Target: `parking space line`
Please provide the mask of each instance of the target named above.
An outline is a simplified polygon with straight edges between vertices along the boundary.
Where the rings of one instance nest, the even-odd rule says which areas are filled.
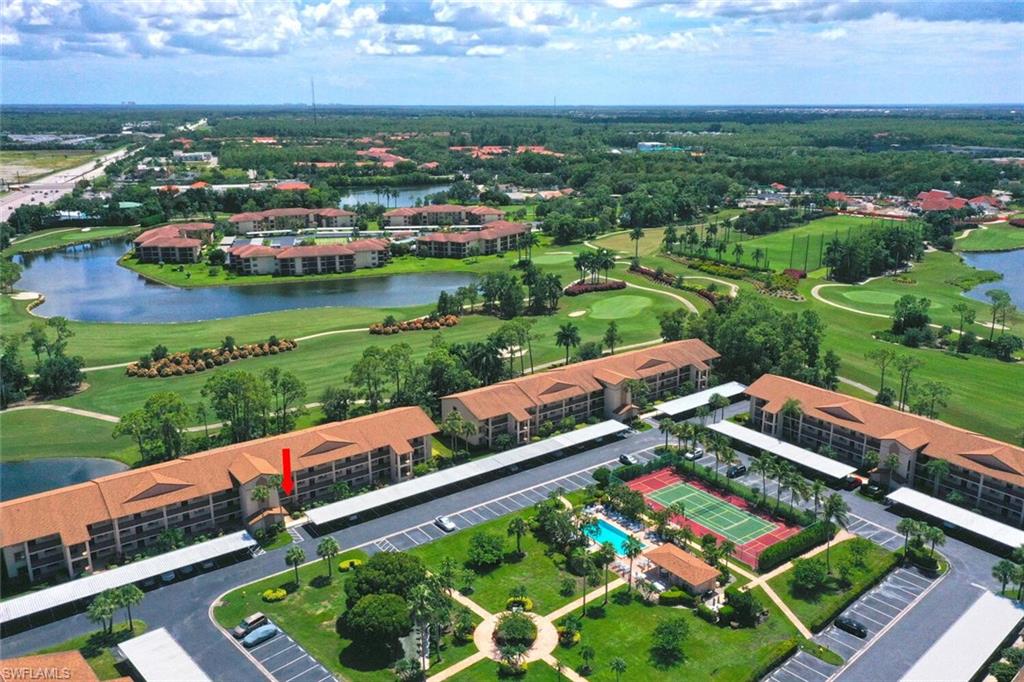
[[[823,678],[829,677],[816,669],[806,664],[801,660],[798,657],[794,656],[791,660],[795,663],[817,675]]]
[[[261,662],[265,662],[275,657],[292,649],[298,647],[294,643],[284,649],[265,658],[261,659]]]
[[[506,513],[511,513],[509,512],[517,511],[517,509],[511,508],[505,504],[506,498],[493,501],[492,503],[504,509]]]
[[[251,648],[248,651],[251,653],[262,648],[267,646],[273,643],[277,643],[281,641],[280,639],[271,639],[269,641]],[[286,635],[285,639],[290,642],[294,645],[294,641]]]
[[[869,621],[879,626],[884,626],[888,621],[885,622],[879,621],[857,610],[857,609],[861,605],[857,605],[848,610],[852,613],[861,619]]]
[[[283,682],[291,682],[302,675],[318,667],[319,667],[319,663],[314,662],[314,665],[313,665],[299,673],[291,677]]]
[[[308,656],[304,651],[301,655],[290,661],[284,665],[270,671],[272,675],[273,674],[304,658]]]
[[[873,596],[869,595],[861,599],[861,603],[865,606],[882,614],[893,618],[896,614],[889,614],[883,609],[892,609],[898,614],[902,609],[892,604],[887,603]],[[873,603],[868,603],[870,599]]]

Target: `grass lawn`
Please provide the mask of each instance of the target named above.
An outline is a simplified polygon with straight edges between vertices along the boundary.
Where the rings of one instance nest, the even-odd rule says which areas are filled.
[[[121,622],[116,623],[112,635],[106,635],[99,631],[80,636],[33,653],[40,654],[79,650],[100,680],[110,680],[122,677],[115,667],[115,660],[110,648],[116,645],[144,633],[147,626],[143,621],[133,618],[134,632],[128,630],[127,623]]]
[[[479,575],[474,584],[474,591],[469,597],[492,613],[504,610],[511,589],[519,584],[526,585],[529,597],[534,601],[534,612],[541,614],[549,613],[578,597],[578,593],[564,598],[559,592],[561,578],[566,575],[561,568],[564,558],[555,552],[547,553],[549,547],[529,533],[522,538],[522,546],[525,556],[521,559],[515,555],[515,537],[507,537],[507,525],[516,514],[510,514],[471,528],[459,531],[433,542],[416,547],[408,552],[422,558],[430,570],[438,570],[444,557],[452,557],[461,562],[466,560],[471,537],[480,532],[494,533],[506,539],[506,559],[501,565]],[[529,509],[517,514],[527,518],[533,516],[533,510]],[[578,592],[580,579],[575,577]]]
[[[8,257],[20,253],[43,251],[63,248],[71,245],[99,240],[132,235],[137,232],[139,228],[131,227],[118,226],[114,227],[68,228],[56,228],[35,232],[20,238],[16,243],[4,250],[0,254]]]
[[[99,457],[116,459],[130,465],[140,460],[137,448],[127,440],[113,440],[112,435],[114,424],[96,419],[46,410],[21,410],[0,413],[0,431],[3,435],[0,457],[4,461],[23,461],[53,457]]]
[[[480,661],[451,678],[457,682],[491,682],[499,680],[498,671],[498,663],[489,659]],[[554,669],[543,661],[538,660],[528,664],[527,673],[521,677],[511,678],[517,680],[525,680],[529,682],[542,682],[553,681],[564,682],[565,678]]]
[[[868,549],[863,567],[853,566],[851,549],[855,540],[849,540],[835,545],[830,552],[830,557],[833,574],[838,575],[837,567],[848,562],[853,568],[850,587],[843,589],[835,579],[823,592],[808,595],[792,584],[793,572],[792,568],[770,579],[769,584],[806,626],[815,631],[819,630],[841,611],[850,600],[865,591],[893,566],[896,558],[894,554],[869,541],[865,545]],[[815,557],[825,561],[823,553]]]
[[[976,229],[962,239],[957,239],[955,248],[961,251],[1000,251],[1024,248],[1024,228],[1015,227],[1006,223],[989,224],[986,229]]]
[[[855,230],[875,224],[879,220],[852,216],[828,216],[800,226],[789,228],[767,235],[750,238],[741,233],[734,233],[736,240],[742,239],[744,250],[742,263],[752,264],[752,255],[755,249],[760,248],[766,254],[769,266],[775,270],[780,271],[790,267],[812,271],[821,267],[820,259],[824,246],[836,233],[843,238],[848,231]],[[731,250],[725,254],[725,259],[730,259]]]
[[[590,642],[598,652],[593,664],[594,672],[587,678],[596,682],[613,682],[617,679],[608,662],[619,656],[627,662],[626,680],[658,680],[665,679],[746,681],[766,672],[765,666],[776,659],[782,647],[796,636],[796,631],[759,587],[753,591],[769,612],[768,620],[756,628],[733,629],[708,623],[694,615],[690,609],[656,606],[638,599],[621,604],[614,597],[626,588],[620,588],[603,611],[591,610],[583,625],[582,642]],[[690,630],[683,645],[685,660],[668,669],[659,667],[650,659],[649,651],[653,631],[659,623],[677,617],[684,617]],[[559,647],[553,655],[575,670],[582,664],[578,645],[570,649]]]
[[[57,171],[77,167],[103,154],[93,151],[51,150],[0,150],[0,178],[10,182],[19,183],[24,183]]]
[[[300,586],[296,589],[292,569],[235,590],[226,595],[213,611],[217,623],[226,628],[232,628],[246,616],[257,611],[262,611],[331,671],[353,682],[391,682],[395,677],[388,667],[393,663],[388,657],[361,650],[335,632],[336,619],[345,611],[344,584],[347,576],[334,570],[332,581],[325,585],[313,582],[317,577],[325,575],[326,569],[323,561],[315,561],[299,568]],[[471,642],[457,646],[449,646],[442,652],[443,660],[430,669],[432,673],[475,653],[475,648]],[[289,591],[289,596],[280,602],[270,603],[263,601],[260,595],[265,589],[281,587]],[[366,557],[363,552],[354,550],[334,558],[334,567],[344,559]]]

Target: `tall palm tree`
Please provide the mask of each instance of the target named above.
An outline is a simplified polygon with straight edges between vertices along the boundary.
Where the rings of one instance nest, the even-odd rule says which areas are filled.
[[[735,553],[736,545],[732,540],[724,539],[718,547],[719,555],[724,561],[725,567],[728,568],[728,559]]]
[[[950,465],[947,461],[935,458],[930,461],[922,467],[932,480],[933,486],[932,496],[938,497],[939,493],[939,488],[941,484],[949,474],[951,469]]]
[[[696,540],[696,532],[688,525],[683,525],[680,530],[679,536],[685,550],[689,551]]]
[[[896,527],[897,532],[904,535],[903,559],[907,559],[910,537],[917,534],[920,524],[917,520],[910,518],[903,518],[898,523]]]
[[[811,483],[803,476],[796,474],[791,481],[790,493],[791,499],[790,503],[792,507],[796,508],[798,502],[809,499],[811,494]]]
[[[304,550],[299,547],[294,546],[289,548],[285,556],[285,561],[286,565],[293,567],[295,574],[295,582],[297,586],[300,582],[298,570],[299,566],[305,562],[306,558]]]
[[[676,426],[675,422],[667,418],[661,420],[659,423],[659,430],[664,436],[664,447],[668,449],[668,440],[673,431]]]
[[[761,489],[762,503],[766,500],[766,481],[773,471],[773,464],[768,453],[762,451],[758,457],[752,460],[749,467],[751,472],[762,476],[762,485]]]
[[[629,560],[629,586],[628,591],[632,591],[633,581],[633,564],[635,559],[640,556],[644,549],[644,545],[634,537],[630,535],[625,539],[623,546],[625,555]]]
[[[686,519],[686,508],[685,503],[681,500],[677,500],[670,505],[669,508],[670,511],[673,516],[678,516],[682,518],[684,523]]]
[[[610,572],[608,568],[615,560],[617,553],[614,545],[610,542],[603,542],[595,555],[595,559],[597,564],[601,569],[604,574],[605,591],[604,596],[604,604],[608,604],[609,590],[609,584]]]
[[[520,516],[515,516],[510,521],[507,528],[507,535],[516,537],[516,545],[517,555],[522,556],[523,554],[521,547],[521,538],[528,532],[529,527],[526,521]]]
[[[322,539],[318,545],[316,551],[317,555],[325,562],[328,568],[328,577],[330,578],[332,574],[332,560],[336,555],[340,553],[340,546],[335,538],[329,536]]]
[[[825,495],[826,495],[827,487],[821,480],[816,479],[810,484],[809,494],[806,499],[812,500],[814,504],[814,517],[817,518],[819,506]]]
[[[620,657],[615,657],[609,662],[609,666],[616,676],[616,682],[621,682],[621,675],[626,672],[628,668],[626,661]]]
[[[131,613],[131,607],[140,604],[144,597],[144,593],[134,584],[130,584],[117,588],[114,592],[114,600],[117,606],[126,609],[128,623],[130,632],[134,632],[134,624]]]
[[[841,495],[837,493],[834,493],[825,499],[822,509],[822,517],[826,531],[826,564],[827,572],[831,574],[830,565],[830,547],[832,535],[829,531],[830,526],[833,524],[841,528],[846,529],[849,523],[849,507]]]
[[[638,254],[639,242],[644,236],[644,229],[638,226],[633,228],[629,233],[629,239],[635,243],[635,249],[634,258],[638,260]]]
[[[1015,571],[1017,565],[1006,559],[1000,559],[992,568],[992,577],[1001,582],[1001,593],[1005,593],[1007,583],[1013,579]]]
[[[425,668],[430,648],[428,622],[434,606],[434,598],[429,587],[425,582],[415,586],[409,594],[408,602],[410,615],[420,632],[421,641],[420,654],[421,667]]]
[[[740,462],[740,459],[735,450],[727,445],[723,445],[720,449],[718,456],[722,464],[727,468]]]
[[[569,364],[569,355],[571,348],[578,346],[581,340],[579,328],[571,322],[566,322],[561,325],[557,331],[555,336],[557,345],[565,347],[566,351],[565,358],[565,364]]]
[[[776,466],[775,477],[777,484],[777,489],[776,512],[777,513],[781,503],[781,495],[783,491],[789,490],[796,474],[795,468],[787,461],[779,461]]]
[[[924,536],[930,545],[930,555],[933,559],[934,557],[936,545],[940,547],[946,545],[946,535],[940,527],[934,526],[928,526],[925,531]]]

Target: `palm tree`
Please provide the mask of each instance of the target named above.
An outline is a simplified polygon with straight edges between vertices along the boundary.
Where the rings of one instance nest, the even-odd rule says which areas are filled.
[[[621,682],[621,675],[626,672],[628,667],[626,661],[620,657],[615,657],[609,662],[609,666],[616,675],[616,682]]]
[[[250,492],[250,497],[253,502],[259,503],[267,501],[270,496],[270,488],[265,485],[256,485]]]
[[[939,492],[939,488],[942,482],[948,475],[950,471],[950,465],[947,461],[935,458],[931,460],[922,467],[931,478],[933,485],[933,490],[932,495],[938,498]]]
[[[739,264],[741,258],[744,252],[744,249],[741,242],[736,242],[732,250],[732,254],[734,255],[736,263]]]
[[[611,250],[604,248],[598,250],[594,258],[594,265],[599,269],[604,271],[605,275],[605,281],[608,282],[608,272],[615,267],[615,257]]]
[[[752,259],[756,267],[760,268],[760,263],[764,256],[764,250],[759,247],[754,249],[752,253]]]
[[[675,422],[667,418],[659,421],[659,430],[664,436],[664,447],[668,449],[668,443],[669,435],[671,435],[676,426]]]
[[[633,581],[633,564],[635,559],[640,556],[644,549],[644,545],[634,537],[630,535],[626,539],[623,544],[624,553],[629,559],[629,586],[628,591],[632,591]]]
[[[527,252],[527,259],[532,261],[532,248],[539,244],[539,237],[535,232],[529,231],[523,235],[521,241]]]
[[[582,673],[589,673],[592,668],[592,662],[596,655],[596,651],[592,645],[585,644],[580,647],[580,656],[583,661],[581,669]]]
[[[761,494],[762,496],[762,504],[766,499],[766,485],[767,479],[772,473],[774,468],[773,463],[769,454],[762,451],[758,457],[752,460],[749,467],[752,473],[762,475],[762,481]]]
[[[682,518],[684,523],[686,519],[686,508],[685,503],[681,500],[677,500],[670,505],[669,509],[673,517],[674,516],[678,516]]]
[[[521,538],[528,532],[529,527],[526,521],[520,516],[516,516],[510,520],[507,529],[507,535],[516,537],[516,545],[517,555],[522,556],[523,554],[521,547]]]
[[[609,349],[609,354],[614,355],[616,346],[620,343],[622,339],[617,323],[614,320],[609,323],[603,338],[604,343]]]
[[[86,614],[88,619],[93,622],[100,624],[105,634],[113,631],[113,618],[117,609],[117,605],[110,590],[101,593],[94,597],[88,606]]]
[[[734,449],[728,446],[723,446],[720,451],[719,456],[722,464],[727,467],[740,463],[740,459]]]
[[[906,560],[908,552],[910,537],[917,534],[920,523],[912,518],[903,518],[898,523],[896,527],[897,532],[904,535],[905,541],[904,540],[903,557]]]
[[[817,518],[819,506],[827,491],[827,487],[820,479],[815,479],[810,486],[809,492],[807,499],[813,500],[814,506],[814,517]]]
[[[783,421],[783,434],[786,430],[787,420],[797,420],[796,437],[790,439],[797,440],[799,436],[803,413],[802,407],[800,401],[794,398],[789,398],[784,403],[780,411]]]
[[[777,489],[776,512],[777,513],[781,503],[781,496],[782,492],[790,488],[794,479],[797,474],[795,468],[787,461],[780,461],[776,466],[775,478],[778,485]]]
[[[639,242],[644,236],[644,229],[638,226],[633,228],[629,233],[630,240],[634,242],[635,246],[635,251],[634,258],[638,260],[638,254]]]
[[[328,568],[328,577],[330,578],[332,574],[332,559],[340,553],[340,546],[336,539],[329,536],[322,539],[318,545],[316,551],[317,555],[325,562]]]
[[[826,564],[827,572],[830,573],[830,547],[832,535],[829,529],[833,524],[843,529],[847,528],[849,521],[849,507],[841,495],[837,493],[834,493],[825,499],[822,509],[822,518],[824,522],[826,537]]]
[[[610,564],[614,562],[617,555],[614,545],[610,542],[603,542],[594,557],[597,564],[601,569],[604,574],[605,582],[604,604],[608,603],[609,583],[610,572],[607,569]]]
[[[736,545],[732,540],[724,539],[720,544],[718,548],[719,554],[724,560],[725,567],[728,568],[728,560],[734,553],[736,549]]]
[[[696,539],[696,532],[688,525],[684,525],[680,528],[679,537],[683,544],[683,548],[689,551]]]
[[[1008,582],[1013,579],[1017,565],[1006,559],[1000,559],[992,568],[992,577],[1001,582],[1001,589],[1000,593],[1004,593]]]
[[[305,562],[306,558],[305,552],[302,548],[293,546],[289,548],[285,556],[285,561],[286,565],[293,567],[295,574],[295,582],[297,586],[300,582],[298,570],[299,566]]]
[[[930,543],[930,555],[933,559],[936,545],[940,547],[946,545],[946,536],[944,532],[940,527],[934,526],[928,526],[925,531],[924,536],[926,540]]]
[[[555,335],[557,345],[565,347],[566,352],[565,357],[565,365],[569,364],[569,357],[570,349],[579,345],[581,340],[579,330],[577,326],[570,322],[566,322],[561,325]]]
[[[791,482],[790,492],[791,500],[790,505],[795,508],[798,502],[809,499],[811,492],[811,484],[803,475],[795,474]]]
[[[129,628],[130,632],[134,632],[134,624],[131,613],[131,607],[140,604],[144,597],[144,593],[134,584],[129,584],[116,589],[113,594],[115,605],[126,609]]]
[[[427,624],[434,606],[434,598],[427,584],[421,583],[413,588],[409,595],[408,605],[411,618],[415,622],[420,633],[421,643],[419,654],[422,668],[426,668],[426,659],[429,655],[429,630]]]

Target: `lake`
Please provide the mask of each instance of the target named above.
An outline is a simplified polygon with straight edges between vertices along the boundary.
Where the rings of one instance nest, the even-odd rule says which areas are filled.
[[[427,196],[445,191],[450,188],[449,184],[411,187],[404,187],[390,188],[399,191],[398,197],[385,197],[371,189],[354,189],[341,196],[339,203],[339,207],[356,205],[362,203],[376,203],[393,208],[407,207],[414,206],[417,200],[425,200]]]
[[[1002,289],[1009,293],[1014,304],[1020,309],[1024,310],[1024,248],[1011,251],[984,253],[961,253],[965,262],[975,268],[1000,272],[1003,276],[1003,280],[981,284],[965,294],[974,299],[988,303],[991,300],[986,297],[985,292],[994,289]]]
[[[46,302],[35,309],[42,317],[62,316],[74,320],[98,322],[163,323],[207,320],[284,310],[335,306],[379,308],[418,305],[435,301],[442,290],[451,291],[472,281],[475,277],[468,273],[424,273],[302,282],[299,277],[280,284],[229,286],[182,289],[151,282],[116,263],[130,246],[130,241],[108,240],[100,243],[73,246],[61,251],[16,256],[25,269],[17,285],[20,290],[39,292],[46,296]]]
[[[82,482],[129,469],[126,465],[114,460],[94,458],[45,458],[27,461],[13,462],[0,462],[0,500],[8,500]]]

